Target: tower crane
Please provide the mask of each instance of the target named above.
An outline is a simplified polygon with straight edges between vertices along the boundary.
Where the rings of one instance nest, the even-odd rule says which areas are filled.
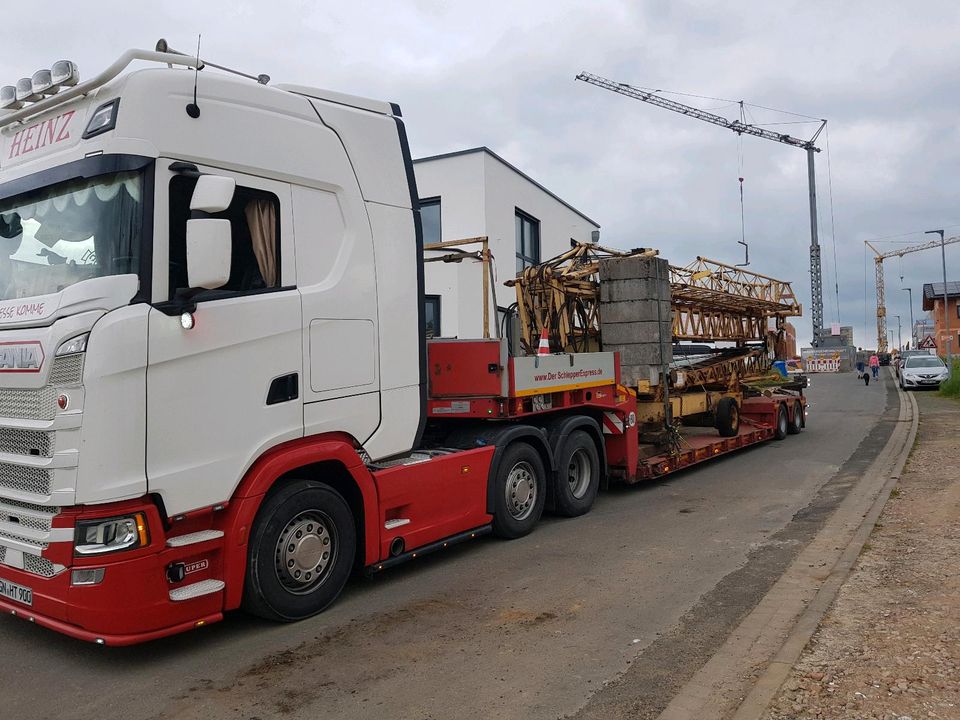
[[[819,347],[823,331],[823,304],[821,259],[818,232],[815,178],[814,153],[821,151],[814,144],[826,125],[827,120],[821,120],[820,126],[808,141],[746,123],[741,120],[733,120],[668,99],[654,92],[642,90],[625,83],[621,83],[587,72],[580,72],[576,79],[650,104],[729,129],[741,135],[745,134],[790,145],[805,150],[807,154],[811,234],[810,255],[810,264],[813,347]]]
[[[930,249],[939,248],[944,245],[960,242],[960,236],[954,236],[941,241],[939,239],[899,249],[882,252],[868,241],[864,241],[866,246],[870,248],[875,254],[875,266],[877,310],[877,348],[880,353],[887,352],[888,348],[885,299],[884,275],[883,262],[886,258],[895,257],[901,257],[907,254]]]

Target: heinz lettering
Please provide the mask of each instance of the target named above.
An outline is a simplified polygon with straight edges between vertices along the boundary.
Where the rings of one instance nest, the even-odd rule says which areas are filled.
[[[44,147],[66,141],[71,137],[69,127],[72,119],[76,111],[70,110],[55,117],[37,123],[17,132],[12,138],[8,160],[25,155]]]

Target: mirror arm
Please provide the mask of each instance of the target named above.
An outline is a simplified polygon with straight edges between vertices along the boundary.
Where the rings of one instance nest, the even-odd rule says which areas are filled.
[[[201,288],[196,288],[190,289],[184,288],[180,288],[175,291],[173,298],[167,301],[155,304],[155,308],[164,314],[172,317],[179,316],[186,312],[194,313],[197,307],[196,296],[205,290]]]

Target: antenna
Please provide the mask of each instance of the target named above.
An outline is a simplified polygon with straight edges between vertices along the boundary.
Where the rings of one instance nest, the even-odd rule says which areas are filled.
[[[198,33],[198,41],[196,57],[197,59],[195,71],[193,102],[188,104],[186,107],[186,112],[190,117],[195,119],[200,116],[200,109],[197,103],[197,88],[199,68],[201,64],[200,61],[200,53],[201,35]]]

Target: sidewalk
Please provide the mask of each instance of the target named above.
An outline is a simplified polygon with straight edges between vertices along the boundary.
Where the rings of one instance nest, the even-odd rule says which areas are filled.
[[[917,720],[921,718],[960,719],[960,403],[929,393],[916,393],[921,416],[916,446],[866,546],[839,594],[764,717],[768,720],[819,718]]]

